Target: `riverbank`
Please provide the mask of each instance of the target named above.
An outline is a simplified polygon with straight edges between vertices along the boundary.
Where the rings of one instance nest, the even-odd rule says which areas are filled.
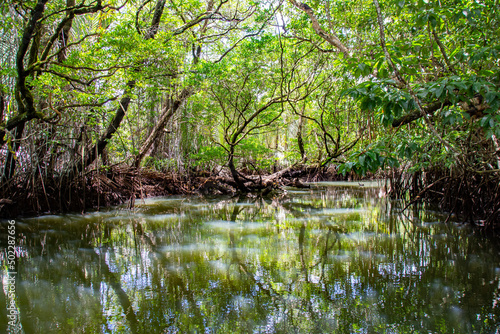
[[[147,169],[138,169],[125,166],[115,166],[110,168],[94,170],[77,177],[69,178],[34,179],[19,177],[12,180],[8,185],[4,185],[0,194],[0,218],[10,218],[20,216],[35,216],[48,213],[81,212],[92,209],[98,209],[128,202],[133,206],[135,199],[158,196],[181,195],[236,195],[239,191],[229,172],[223,169],[217,173],[205,172],[192,172],[186,175],[180,175],[172,173],[164,173]],[[334,169],[319,168],[300,165],[269,175],[243,175],[250,193],[257,195],[268,195],[273,192],[277,192],[285,186],[307,187],[303,182],[318,181],[331,181],[358,178],[354,175],[343,176],[337,174]]]

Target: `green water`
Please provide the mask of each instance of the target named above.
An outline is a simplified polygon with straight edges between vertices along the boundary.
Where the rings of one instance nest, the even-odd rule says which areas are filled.
[[[455,222],[444,224],[447,215],[435,211],[409,210],[402,213],[400,203],[388,201],[374,182],[360,187],[355,183],[319,183],[307,190],[289,189],[287,194],[272,199],[176,197],[137,200],[135,209],[115,208],[108,211],[81,215],[73,214],[16,220],[16,288],[14,298],[24,333],[500,333],[500,250],[493,240],[475,235],[467,227]],[[3,222],[1,230],[2,289],[0,293],[0,334],[7,331],[7,222]]]

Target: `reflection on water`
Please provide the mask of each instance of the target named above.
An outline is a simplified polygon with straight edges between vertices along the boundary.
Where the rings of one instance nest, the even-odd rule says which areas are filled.
[[[444,224],[445,215],[425,210],[401,213],[399,204],[382,199],[377,184],[337,183],[318,184],[309,190],[290,190],[287,196],[274,200],[225,198],[162,198],[137,201],[133,211],[118,207],[109,211],[78,215],[48,216],[18,221],[16,302],[25,333],[240,333],[327,333],[495,333],[500,323],[500,260],[498,249],[491,241],[472,235],[470,230],[458,224]],[[2,249],[2,291],[6,283],[6,223],[2,223],[1,235]],[[7,325],[5,293],[0,293],[0,333],[5,332]]]

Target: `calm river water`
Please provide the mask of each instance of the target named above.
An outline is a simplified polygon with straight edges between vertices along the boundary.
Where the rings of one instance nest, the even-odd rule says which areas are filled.
[[[15,271],[8,268],[7,234],[8,222],[2,222],[0,233],[1,249],[0,333],[7,332],[7,310],[13,298],[23,331],[31,333],[500,333],[500,260],[498,244],[492,240],[474,235],[470,229],[456,222],[444,224],[447,215],[435,211],[417,210],[401,211],[401,204],[386,199],[377,183],[317,183],[307,190],[288,189],[287,194],[273,199],[174,197],[137,200],[133,211],[120,207],[103,212],[49,216],[16,220],[16,252]],[[16,281],[14,293],[8,294],[9,278],[13,276]]]

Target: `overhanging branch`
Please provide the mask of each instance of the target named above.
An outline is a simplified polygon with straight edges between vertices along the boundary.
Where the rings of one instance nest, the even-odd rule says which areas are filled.
[[[417,109],[410,113],[393,121],[392,126],[394,127],[398,127],[403,125],[408,124],[422,117],[423,117],[421,111]],[[422,108],[426,115],[431,115],[435,112],[443,107],[452,105],[451,104],[451,102],[447,100],[448,101],[442,102],[437,102],[431,103],[426,106]]]

